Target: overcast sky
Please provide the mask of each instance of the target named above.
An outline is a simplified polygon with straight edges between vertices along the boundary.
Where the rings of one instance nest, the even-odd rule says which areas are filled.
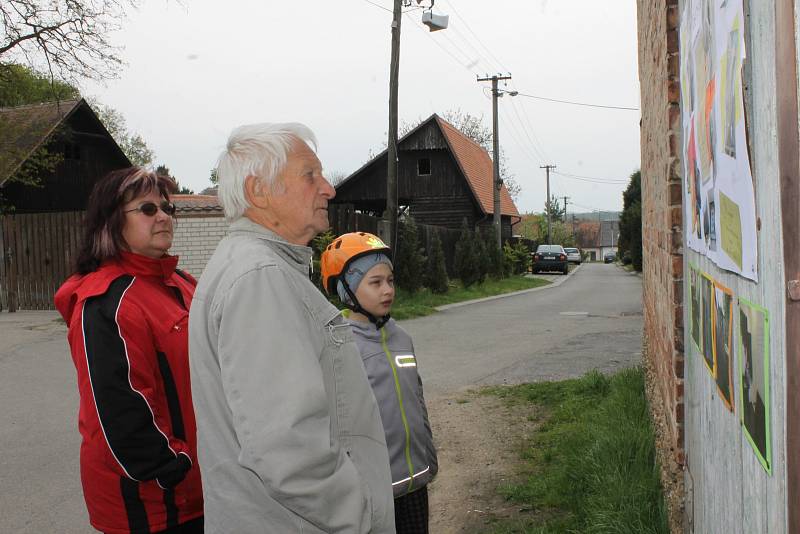
[[[391,0],[316,0],[280,2],[185,0],[182,5],[167,0],[147,0],[138,11],[132,11],[115,39],[127,64],[120,78],[105,85],[84,84],[83,91],[122,111],[131,130],[142,134],[157,156],[155,164],[165,163],[182,184],[198,191],[209,185],[208,176],[232,128],[243,123],[297,121],[310,125],[318,137],[320,157],[327,172],[349,174],[367,161],[370,150],[382,149],[388,128],[388,76],[390,52]],[[401,123],[456,109],[482,117],[491,126],[490,82],[477,83],[476,75],[511,72],[507,89],[541,97],[593,104],[639,108],[636,36],[636,6],[634,0],[436,0],[434,13],[450,15],[449,29],[430,34],[420,22],[423,10],[410,10],[402,20],[399,113]],[[500,142],[511,172],[523,189],[516,203],[520,212],[541,211],[546,197],[544,163],[557,165],[556,171],[576,176],[551,175],[551,193],[570,196],[570,212],[594,209],[622,209],[621,195],[630,174],[639,167],[639,112],[568,105],[519,96],[500,99]]]

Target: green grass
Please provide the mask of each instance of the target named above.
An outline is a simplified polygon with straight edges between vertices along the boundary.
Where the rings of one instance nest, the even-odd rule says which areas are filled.
[[[457,280],[451,282],[450,288],[446,294],[432,294],[429,289],[425,288],[412,295],[405,291],[399,289],[391,313],[395,319],[400,320],[423,316],[435,313],[435,308],[442,305],[454,303],[532,288],[543,286],[550,282],[540,279],[526,278],[522,276],[514,276],[498,280],[488,279],[482,284],[476,284],[468,288],[463,288]]]
[[[640,367],[622,371],[610,377],[594,371],[579,379],[508,387],[489,388],[486,393],[500,396],[523,410],[536,414],[539,427],[524,446],[521,455],[525,462],[520,484],[500,486],[499,491],[507,499],[532,512],[523,519],[512,521],[500,520],[491,527],[492,534],[541,533],[668,533],[667,511],[662,496],[652,428],[644,392],[644,378]]]

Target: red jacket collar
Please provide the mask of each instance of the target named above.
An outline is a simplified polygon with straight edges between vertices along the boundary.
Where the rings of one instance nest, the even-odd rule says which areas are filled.
[[[121,252],[119,257],[105,261],[101,265],[96,271],[83,275],[75,274],[65,281],[54,296],[55,305],[65,320],[69,324],[75,305],[82,300],[104,293],[112,281],[118,277],[127,274],[140,277],[159,277],[168,285],[175,285],[170,279],[174,273],[178,262],[178,257],[166,255],[158,259],[154,259],[134,253]]]
[[[174,273],[179,260],[178,256],[165,255],[160,258],[156,259],[134,253],[122,251],[118,258],[109,261],[117,264],[123,271],[134,276],[156,276],[165,279],[169,279]]]

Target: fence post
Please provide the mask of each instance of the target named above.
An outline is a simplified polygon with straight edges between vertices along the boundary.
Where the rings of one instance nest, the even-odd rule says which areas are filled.
[[[16,264],[14,254],[14,249],[11,244],[15,244],[15,239],[12,238],[12,243],[8,245],[6,257],[8,262],[8,267],[7,271],[8,275],[8,286],[7,290],[8,300],[8,308],[9,313],[13,313],[17,311],[17,281]],[[12,218],[9,223],[12,227],[14,223]],[[9,234],[13,235],[13,231],[8,233],[11,233]]]

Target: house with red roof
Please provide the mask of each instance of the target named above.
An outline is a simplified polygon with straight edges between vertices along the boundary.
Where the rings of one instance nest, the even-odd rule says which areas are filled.
[[[398,140],[398,203],[402,213],[412,216],[417,223],[459,229],[464,219],[473,227],[491,226],[493,219],[492,161],[487,151],[437,114],[433,114]],[[337,195],[330,203],[352,205],[355,211],[381,217],[386,205],[387,150],[384,150],[336,186]],[[500,193],[502,232],[503,240],[512,237],[512,227],[521,217],[506,187],[502,186]]]

